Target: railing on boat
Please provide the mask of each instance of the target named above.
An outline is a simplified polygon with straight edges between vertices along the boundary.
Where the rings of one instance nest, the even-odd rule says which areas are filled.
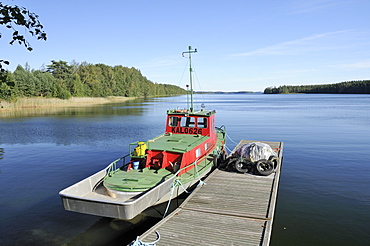
[[[128,157],[131,155],[129,154],[126,155],[110,163],[107,167],[106,175],[104,176],[110,176],[114,174],[119,169],[129,165],[130,163],[131,162],[126,163],[125,161],[126,157]],[[189,167],[194,166],[195,168],[195,173],[193,174],[198,174],[199,170],[198,171],[198,167],[197,163],[201,160],[196,160],[196,161],[176,171],[177,172],[173,174],[177,176],[181,171],[182,171],[189,168]],[[117,168],[117,163],[122,160],[123,160],[122,162],[122,166],[121,166]]]
[[[125,159],[130,155],[128,154],[114,161],[108,165],[107,170],[106,176],[110,176],[116,172],[117,170],[118,169],[122,167],[126,166],[130,163],[125,164]],[[117,163],[122,160],[123,160],[122,162],[122,166],[118,168],[117,167]]]

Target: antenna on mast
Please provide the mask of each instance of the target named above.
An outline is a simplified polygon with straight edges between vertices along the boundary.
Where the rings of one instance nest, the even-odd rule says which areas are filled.
[[[190,112],[193,112],[194,107],[193,102],[193,89],[192,74],[193,70],[192,72],[191,54],[197,52],[197,50],[195,47],[194,51],[190,45],[188,48],[188,51],[182,53],[183,58],[184,56],[184,54],[189,54],[189,66],[190,82],[190,97],[191,101]]]

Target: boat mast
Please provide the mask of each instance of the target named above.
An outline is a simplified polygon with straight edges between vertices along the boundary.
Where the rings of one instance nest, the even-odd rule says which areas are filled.
[[[192,53],[196,53],[197,51],[197,49],[192,50],[192,47],[190,46],[187,48],[190,49],[186,52],[183,52],[182,55],[183,57],[185,53],[188,54],[189,54],[189,66],[190,82],[190,102],[191,100],[190,112],[193,112],[194,107],[193,102],[193,89],[192,74],[192,70],[191,55]]]

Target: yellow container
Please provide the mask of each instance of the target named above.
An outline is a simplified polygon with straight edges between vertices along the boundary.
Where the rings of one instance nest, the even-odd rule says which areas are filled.
[[[138,142],[138,146],[135,148],[135,152],[137,156],[144,156],[145,154],[146,147],[146,143],[144,142]]]

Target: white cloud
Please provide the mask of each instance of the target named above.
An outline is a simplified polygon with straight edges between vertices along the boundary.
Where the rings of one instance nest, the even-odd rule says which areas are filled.
[[[350,32],[350,30],[342,30],[340,31],[330,32],[318,34],[314,34],[309,36],[294,40],[276,44],[252,51],[237,54],[233,54],[233,56],[251,56],[260,55],[258,56],[265,55],[297,55],[309,52],[337,49],[339,47],[334,45],[326,39],[331,39],[336,37],[341,34]]]
[[[336,6],[345,1],[335,0],[314,0],[306,1],[308,0],[303,0],[301,1],[293,1],[291,4],[290,8],[293,14],[298,14],[314,12]]]
[[[370,68],[370,60],[365,60],[363,61],[362,61],[354,63],[343,64],[335,65],[331,66],[331,67],[343,69],[354,70],[359,69],[363,69]]]

